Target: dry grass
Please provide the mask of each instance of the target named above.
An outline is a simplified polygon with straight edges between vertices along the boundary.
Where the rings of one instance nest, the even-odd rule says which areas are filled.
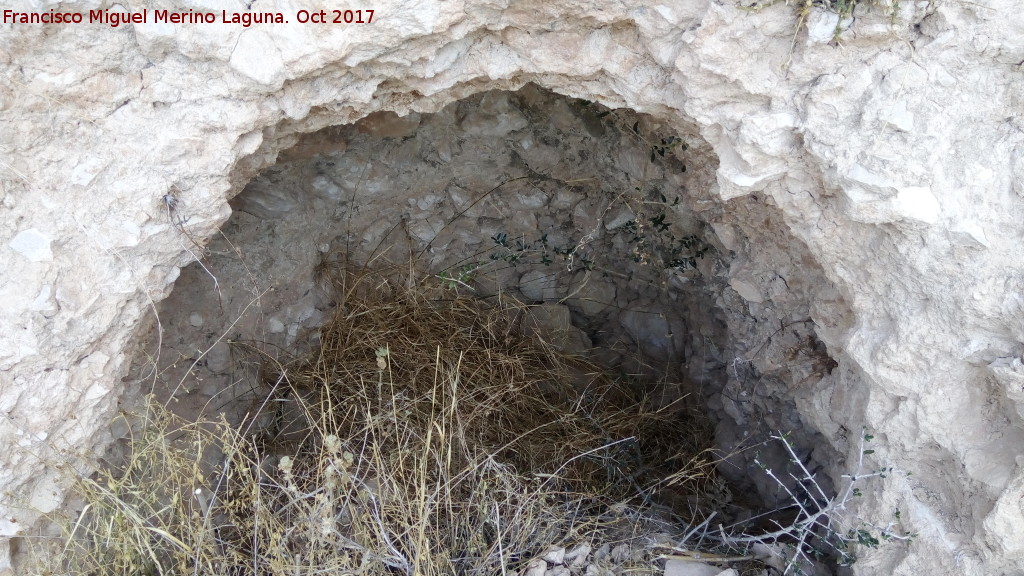
[[[682,502],[699,491],[709,472],[710,429],[704,420],[680,405],[659,409],[631,387],[580,358],[568,357],[522,338],[517,325],[521,305],[504,300],[492,305],[378,274],[333,274],[339,302],[335,318],[320,331],[317,353],[291,361],[266,363],[272,390],[262,408],[276,416],[270,426],[233,428],[223,421],[184,423],[157,404],[149,406],[126,464],[80,482],[78,490],[87,506],[67,523],[67,543],[50,572],[85,574],[259,574],[276,575],[351,574],[509,574],[553,546],[626,544],[631,553],[610,554],[598,562],[640,573],[657,571],[640,537],[668,530],[666,504]]]

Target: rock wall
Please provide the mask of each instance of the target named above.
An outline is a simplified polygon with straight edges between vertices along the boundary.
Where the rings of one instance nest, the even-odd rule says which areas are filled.
[[[642,112],[683,133],[694,126],[717,155],[716,213],[707,219],[721,243],[736,253],[722,298],[766,323],[738,339],[763,342],[806,296],[817,333],[838,365],[831,374],[790,391],[786,397],[840,455],[856,456],[856,438],[865,425],[877,436],[874,463],[898,470],[886,483],[874,485],[856,511],[866,518],[889,518],[898,507],[905,528],[920,535],[910,546],[886,546],[864,554],[853,570],[860,574],[1024,574],[1024,481],[1019,460],[1024,432],[1024,319],[1021,235],[1024,216],[1024,143],[1020,111],[1024,102],[1024,17],[1009,0],[901,2],[897,19],[863,5],[838,43],[830,42],[834,19],[814,11],[793,44],[797,15],[783,4],[751,12],[728,0],[679,3],[380,1],[371,24],[156,24],[99,24],[3,24],[0,39],[0,195],[0,301],[0,486],[0,537],[20,535],[62,500],[61,476],[86,466],[80,456],[101,450],[141,330],[159,323],[156,304],[167,296],[195,241],[202,244],[231,213],[227,201],[304,134],[382,111],[429,112],[486,89],[516,89],[529,81],[563,94]],[[256,1],[252,11],[280,11],[293,22],[299,9],[320,10],[321,5]],[[39,3],[47,10],[123,9],[111,3]],[[805,267],[822,273],[813,286],[788,283]],[[242,11],[245,7],[182,3],[180,10]],[[828,469],[835,479],[847,468],[836,458]]]

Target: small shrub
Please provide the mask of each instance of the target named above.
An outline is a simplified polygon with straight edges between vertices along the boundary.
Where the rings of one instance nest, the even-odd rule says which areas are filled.
[[[885,468],[872,472],[866,472],[864,458],[875,451],[866,447],[874,437],[864,431],[860,440],[859,457],[854,471],[843,476],[847,485],[835,496],[828,495],[796,453],[788,438],[782,434],[774,435],[773,439],[783,444],[799,474],[788,474],[800,489],[796,489],[774,471],[757,461],[766,475],[774,481],[787,496],[788,504],[784,509],[796,510],[796,514],[787,522],[774,522],[776,529],[762,534],[746,534],[742,525],[727,526],[708,531],[708,537],[730,549],[746,550],[754,544],[761,544],[776,552],[785,562],[784,574],[803,574],[817,560],[832,558],[843,567],[857,562],[856,547],[876,548],[887,541],[910,541],[916,536],[896,529],[900,516],[897,510],[891,523],[882,526],[851,516],[849,506],[853,498],[860,497],[859,483],[872,478],[884,478],[893,472],[893,468]]]

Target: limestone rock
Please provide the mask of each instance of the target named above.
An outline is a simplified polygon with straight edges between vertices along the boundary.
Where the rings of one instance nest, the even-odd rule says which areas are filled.
[[[589,337],[580,329],[572,325],[569,308],[564,305],[553,303],[546,303],[542,305],[530,307],[523,321],[523,331],[528,336],[533,336],[550,345],[566,353],[583,355],[591,348],[592,344]]]
[[[510,103],[508,96],[500,93],[493,93],[485,98],[480,107],[463,116],[460,121],[460,128],[469,135],[504,136],[511,132],[525,128],[528,122],[524,115]]]
[[[359,121],[356,126],[359,132],[380,138],[401,138],[412,135],[419,126],[420,115],[415,113],[402,117],[390,111],[384,111],[371,114]]]
[[[549,564],[562,565],[566,555],[566,551],[564,547],[559,547],[553,546],[544,554],[543,559]]]
[[[699,562],[675,559],[670,559],[666,561],[664,572],[664,576],[735,576],[736,572],[732,570],[726,570],[724,571],[719,568]]]
[[[524,569],[523,576],[545,576],[547,569],[547,563],[543,560],[538,558],[530,561]]]
[[[745,286],[729,291],[725,267],[714,290],[731,369],[741,367],[781,327],[791,332],[805,321],[839,364],[827,377],[776,393],[805,414],[806,439],[828,447],[827,474],[838,480],[858,454],[854,439],[865,426],[892,448],[878,464],[914,474],[866,487],[854,513],[884,523],[895,507],[903,507],[905,529],[919,534],[912,547],[864,552],[854,574],[1008,574],[1020,571],[1019,548],[1005,535],[1021,533],[1019,447],[1024,444],[1019,378],[985,368],[1000,358],[1019,357],[1024,346],[1024,246],[1024,134],[1020,119],[1024,16],[1016,2],[903,2],[894,20],[882,10],[859,11],[839,50],[826,40],[834,18],[816,9],[807,32],[794,30],[793,2],[751,12],[732,2],[445,2],[405,3],[383,0],[374,8],[387,17],[366,26],[259,25],[255,26],[43,26],[7,24],[0,41],[0,148],[3,152],[0,198],[0,445],[0,538],[29,534],[39,512],[58,502],[63,488],[44,471],[77,455],[101,454],[134,346],[146,328],[155,325],[179,267],[195,260],[232,211],[228,202],[306,134],[388,111],[400,117],[437,111],[483,90],[518,88],[530,80],[575,98],[648,113],[653,120],[690,133],[699,162],[688,162],[687,202],[694,213],[736,233],[721,242],[751,265],[742,278],[783,289],[760,302]],[[606,174],[576,174],[579,161],[560,161],[562,142],[533,142],[535,151],[478,165],[460,163],[457,143],[436,156],[463,184],[528,170],[565,179],[605,178]],[[481,137],[519,141],[531,118],[505,93],[451,117],[451,122]],[[237,208],[267,217],[306,208],[289,191],[268,185],[263,199]],[[315,245],[347,233],[379,241],[396,222],[353,211],[352,226],[309,241]],[[395,184],[355,162],[338,188],[378,194]],[[593,228],[605,208],[580,188],[571,215]],[[297,321],[272,309],[256,321],[281,339]],[[637,178],[647,155],[614,156],[619,170]],[[641,339],[662,329],[637,317],[624,319]],[[274,260],[272,285],[295,275],[286,260]],[[78,9],[53,0],[32,3],[37,11]],[[436,234],[452,214],[439,214],[419,235]],[[554,119],[575,137],[576,122],[564,112]],[[785,350],[775,350],[768,366],[784,366]],[[700,334],[688,359],[704,360]]]
[[[672,315],[659,311],[633,308],[622,311],[619,316],[620,323],[639,346],[640,350],[646,355],[659,359],[665,359],[680,353],[682,328]]]
[[[614,283],[603,277],[590,271],[580,271],[573,276],[567,295],[572,305],[578,306],[583,313],[589,316],[594,316],[604,311],[616,301],[616,287]]]
[[[518,285],[520,291],[529,301],[539,302],[557,300],[560,296],[560,292],[564,292],[564,289],[560,290],[558,286],[558,277],[554,270],[548,269],[537,269],[524,273],[520,279]]]
[[[564,558],[564,562],[569,566],[577,568],[582,567],[586,562],[592,550],[592,546],[588,542],[583,542],[567,551]]]

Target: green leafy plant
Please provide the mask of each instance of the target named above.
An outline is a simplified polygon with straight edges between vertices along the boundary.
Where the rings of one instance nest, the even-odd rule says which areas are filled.
[[[456,290],[460,287],[466,288],[472,291],[471,283],[482,266],[487,263],[479,262],[465,264],[457,269],[453,270],[443,270],[435,276],[440,280],[441,285],[451,290]]]

